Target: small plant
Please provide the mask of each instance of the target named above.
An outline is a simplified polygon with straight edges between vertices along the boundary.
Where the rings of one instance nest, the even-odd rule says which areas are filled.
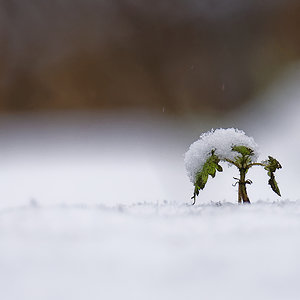
[[[274,174],[276,170],[281,168],[280,163],[274,158],[269,155],[267,160],[261,162],[257,162],[258,156],[258,146],[251,137],[246,136],[243,131],[232,128],[228,129],[222,129],[212,130],[201,135],[199,140],[193,143],[185,155],[185,166],[191,181],[194,185],[193,204],[195,204],[196,198],[199,194],[200,190],[203,190],[208,180],[209,175],[214,178],[217,171],[222,173],[223,169],[219,162],[225,162],[238,168],[240,176],[239,178],[233,178],[238,181],[234,184],[238,184],[238,203],[251,203],[247,194],[246,185],[253,182],[245,177],[249,169],[254,166],[262,166],[266,170],[269,177],[270,177],[268,182],[274,192],[281,196]]]

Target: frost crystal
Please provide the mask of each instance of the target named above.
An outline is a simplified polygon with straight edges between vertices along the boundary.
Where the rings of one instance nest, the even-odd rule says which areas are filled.
[[[251,158],[252,162],[256,162],[258,158],[258,146],[255,142],[253,138],[246,136],[244,132],[240,130],[232,128],[225,129],[221,128],[220,129],[212,130],[201,135],[199,140],[195,141],[190,147],[188,151],[186,152],[184,161],[187,172],[191,182],[195,183],[196,179],[196,175],[202,168],[204,164],[211,154],[213,149],[215,154],[219,159],[224,161],[226,159],[233,160],[239,154],[231,149],[234,146],[244,146],[249,148],[254,151],[253,155]]]

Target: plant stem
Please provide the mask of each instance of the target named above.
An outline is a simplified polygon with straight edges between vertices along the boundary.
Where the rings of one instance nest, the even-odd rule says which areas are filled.
[[[247,194],[246,187],[246,174],[247,170],[243,168],[241,168],[239,169],[240,173],[239,187],[238,194],[238,203],[242,203],[242,200],[245,205],[245,203],[250,204],[250,202],[249,198]]]
[[[260,163],[251,163],[253,164],[249,164],[248,167],[249,168],[253,166],[261,166],[266,167],[266,164]]]

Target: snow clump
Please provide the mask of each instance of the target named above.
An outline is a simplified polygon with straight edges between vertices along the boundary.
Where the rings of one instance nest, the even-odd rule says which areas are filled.
[[[212,150],[215,150],[214,154],[218,157],[221,161],[227,159],[233,160],[239,154],[231,149],[234,146],[244,146],[249,148],[253,150],[252,162],[256,162],[259,155],[258,150],[258,146],[255,142],[253,138],[246,135],[244,131],[233,128],[224,129],[220,128],[221,129],[212,130],[202,134],[199,139],[192,144],[187,152],[186,152],[184,161],[187,172],[190,179],[193,184],[196,180],[196,175],[202,168],[204,164],[211,154]]]

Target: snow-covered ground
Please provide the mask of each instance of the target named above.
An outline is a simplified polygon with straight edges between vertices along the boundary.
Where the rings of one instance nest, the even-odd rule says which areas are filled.
[[[169,117],[164,110],[155,115],[137,113],[128,115],[87,113],[81,114],[0,116],[0,138],[1,144],[0,167],[0,299],[11,300],[120,299],[265,299],[300,299],[299,277],[300,217],[299,173],[300,125],[299,113],[300,109],[300,66],[295,66],[254,104],[232,115],[213,119],[202,116],[190,116],[178,119]],[[185,172],[183,158],[190,144],[211,127],[238,127],[254,138],[261,150],[261,160],[272,154],[284,167],[275,174],[282,194],[282,199],[271,191],[265,170],[257,168],[248,173],[254,184],[247,188],[253,206],[237,206],[237,187],[231,187],[237,170],[225,167],[224,172],[209,181],[197,200],[197,206],[189,206],[193,188]],[[266,96],[270,102],[260,101]]]
[[[240,206],[230,203],[203,204],[192,207],[184,204],[168,203],[139,203],[131,205],[95,206],[80,205],[40,207],[35,203],[14,209],[2,210],[0,216],[0,233],[1,237],[0,258],[0,297],[5,300],[100,299],[174,299],[265,299],[299,299],[300,293],[299,279],[300,273],[300,202],[281,202],[258,202],[250,206]]]

